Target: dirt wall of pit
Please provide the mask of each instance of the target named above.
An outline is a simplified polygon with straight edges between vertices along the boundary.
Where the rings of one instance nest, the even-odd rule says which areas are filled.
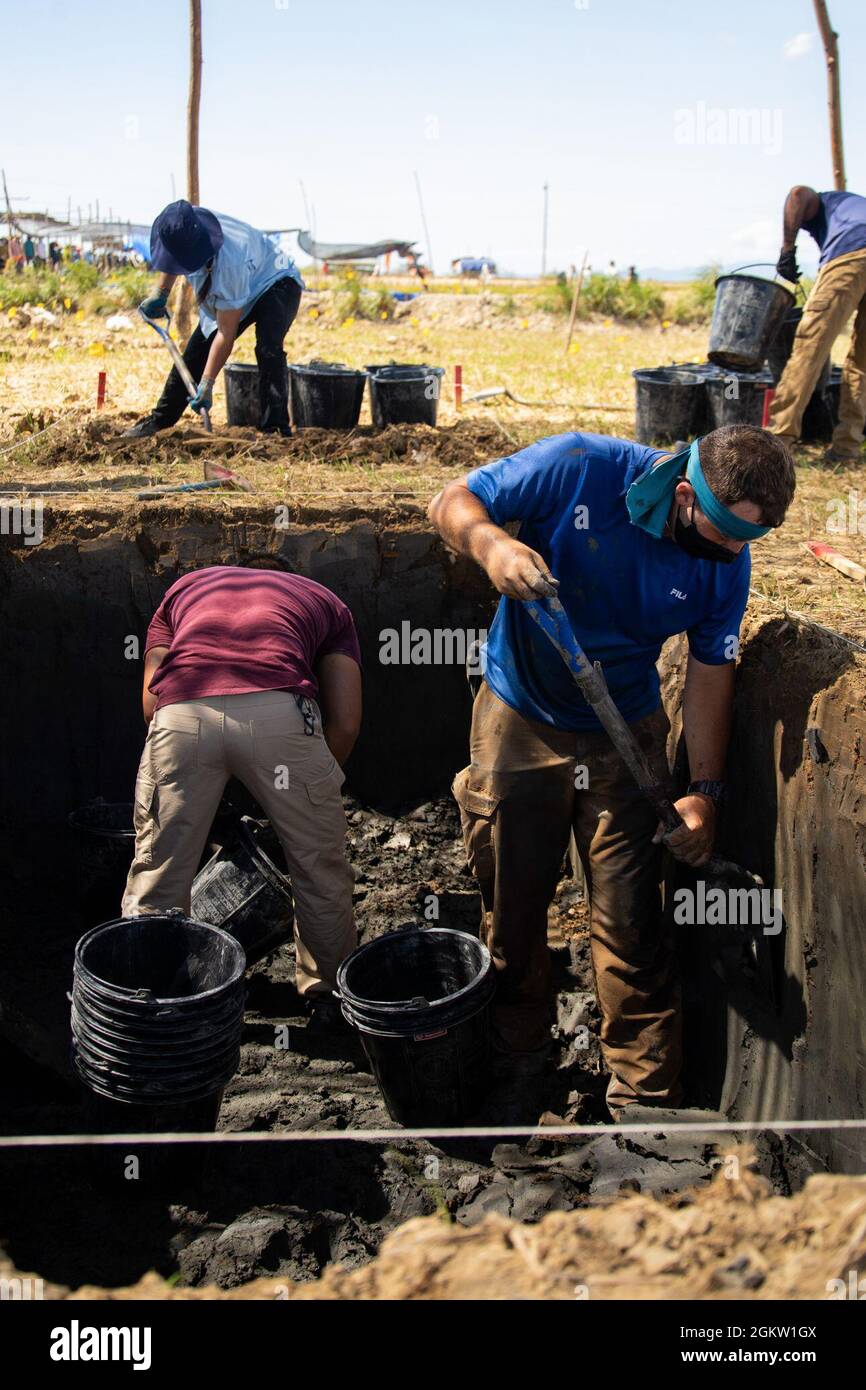
[[[336,591],[356,615],[365,664],[365,716],[362,734],[347,773],[353,792],[376,805],[394,804],[443,790],[465,758],[470,703],[461,665],[383,666],[378,655],[385,629],[482,629],[490,619],[492,594],[474,566],[450,559],[417,512],[306,512],[275,533],[272,513],[253,507],[223,515],[205,504],[152,505],[128,513],[92,505],[45,512],[45,540],[34,547],[4,536],[0,568],[0,608],[7,658],[0,694],[2,800],[0,854],[5,881],[30,903],[68,879],[75,855],[66,815],[93,797],[129,801],[144,734],[140,711],[141,660],[128,657],[131,637],[143,644],[148,621],[169,585],[186,569],[235,559],[239,523],[251,549],[279,550],[294,568]],[[682,932],[689,1062],[696,1093],[736,1118],[834,1118],[863,1116],[866,1091],[863,1002],[866,991],[866,729],[864,661],[850,650],[782,619],[751,618],[739,673],[723,849],[782,890],[784,931],[751,939],[696,928]],[[786,1144],[785,1164],[862,1172],[865,1148],[860,1137],[823,1131]],[[674,645],[662,662],[667,703],[675,715],[683,648]]]

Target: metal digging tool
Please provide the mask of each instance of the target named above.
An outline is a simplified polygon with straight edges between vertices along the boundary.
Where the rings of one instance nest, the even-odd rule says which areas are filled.
[[[551,596],[542,601],[526,601],[525,607],[565,662],[585,699],[590,704],[643,794],[655,810],[667,833],[685,824],[674,805],[655,776],[646,757],[609,693],[600,663],[591,664],[575,637],[567,615],[559,599]],[[718,887],[751,889],[763,887],[763,879],[738,865],[713,855],[699,870],[708,881],[713,879]]]
[[[171,318],[166,309],[165,315],[167,323],[165,329],[155,320],[148,317],[139,306],[139,312],[144,321],[152,327],[165,344],[174,364],[186,387],[190,400],[197,394],[197,387],[177,345],[170,335]],[[212,433],[212,428],[208,410],[202,409],[201,415],[206,431]]]

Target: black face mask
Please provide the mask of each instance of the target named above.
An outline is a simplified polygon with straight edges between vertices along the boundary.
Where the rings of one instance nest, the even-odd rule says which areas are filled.
[[[699,531],[693,519],[686,526],[678,512],[674,524],[674,540],[691,557],[727,564],[732,562],[738,557],[734,552],[705,538]]]

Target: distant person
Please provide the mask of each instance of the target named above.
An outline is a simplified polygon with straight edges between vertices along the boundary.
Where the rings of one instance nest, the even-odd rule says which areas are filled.
[[[59,270],[62,263],[61,251],[59,245],[56,241],[52,241],[49,245],[49,257],[52,270]]]
[[[162,272],[157,292],[139,306],[147,318],[165,317],[168,296],[178,276],[185,275],[196,294],[200,320],[185,349],[184,360],[199,388],[192,402],[177,370],[173,367],[156,407],[123,436],[133,438],[148,437],[175,424],[189,403],[196,413],[212,408],[214,383],[233,350],[236,338],[255,323],[260,409],[258,429],[266,433],[291,434],[288,413],[288,391],[284,340],[299,309],[303,282],[293,261],[267,235],[232,217],[178,200],[161,211],[151,230],[151,267]]]
[[[34,261],[35,253],[35,246],[31,236],[26,235],[23,245],[23,252],[28,270]]]
[[[791,447],[799,441],[804,414],[835,341],[852,315],[856,315],[850,348],[843,368],[838,421],[826,458],[828,462],[853,462],[859,459],[866,420],[866,197],[841,191],[818,192],[800,184],[791,189],[785,202],[783,242],[776,272],[794,284],[801,278],[796,256],[796,239],[801,228],[810,234],[820,249],[819,272],[797,327],[791,355],[778,384],[770,412],[769,429]]]
[[[122,904],[125,917],[177,907],[189,913],[192,883],[227,780],[236,776],[260,804],[280,839],[289,869],[295,905],[296,985],[300,995],[333,1013],[337,968],[357,944],[353,913],[353,876],[345,851],[346,822],[341,793],[344,766],[359,732],[362,700],[359,644],[351,612],[337,596],[320,584],[286,570],[275,557],[251,557],[246,566],[213,566],[187,573],[170,587],[147,629],[142,708],[149,728],[135,787],[135,852]]]
[[[21,241],[17,234],[10,237],[9,246],[9,257],[17,273],[22,273],[24,264],[24,253]]]
[[[628,270],[628,284],[637,284],[639,279],[635,265],[631,265]]]

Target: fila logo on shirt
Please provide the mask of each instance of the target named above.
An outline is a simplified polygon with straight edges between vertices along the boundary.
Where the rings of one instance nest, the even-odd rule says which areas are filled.
[[[674,596],[679,600],[685,600],[688,594],[681,591],[674,587],[670,592],[670,596]]]

